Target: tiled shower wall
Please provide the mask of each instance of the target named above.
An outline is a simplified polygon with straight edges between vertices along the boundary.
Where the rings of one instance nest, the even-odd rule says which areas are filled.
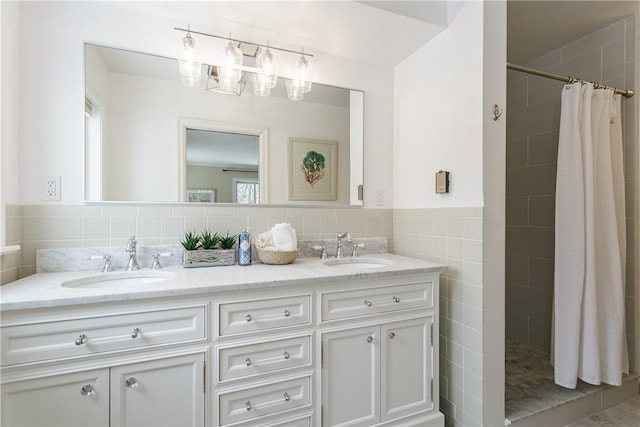
[[[440,290],[440,409],[447,417],[447,425],[458,426],[482,426],[483,414],[483,270],[483,209],[478,207],[462,207],[457,208],[425,209],[400,209],[394,211],[393,252],[399,254],[441,263],[449,267],[441,276]]]
[[[506,274],[506,336],[518,342],[546,352],[550,351],[554,261],[554,221],[557,148],[560,113],[560,96],[564,83],[513,71],[508,72],[507,103]],[[620,88],[637,88],[635,78],[637,31],[636,17],[629,17],[530,62],[528,66],[564,75],[574,76]],[[634,264],[635,242],[635,211],[638,180],[638,95],[629,99],[623,98],[623,120],[627,218],[627,260],[626,291],[627,336],[632,360],[634,344],[634,284],[636,269]]]
[[[178,244],[186,229],[200,232],[207,228],[220,234],[237,234],[241,227],[250,227],[253,235],[269,230],[275,223],[288,222],[296,229],[297,237],[302,240],[335,238],[337,231],[349,232],[353,238],[378,237],[392,238],[393,218],[392,210],[344,208],[317,208],[206,206],[156,205],[42,205],[7,206],[7,244],[20,244],[22,249],[20,253],[2,256],[2,284],[35,273],[35,250],[47,248],[121,247],[123,252],[129,237],[135,235],[139,245],[166,244]]]

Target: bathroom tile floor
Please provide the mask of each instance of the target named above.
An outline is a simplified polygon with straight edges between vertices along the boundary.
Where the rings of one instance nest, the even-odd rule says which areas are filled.
[[[554,383],[553,369],[549,361],[549,355],[542,352],[514,342],[507,340],[506,347],[505,367],[506,371],[505,400],[505,416],[512,422],[556,406],[565,402],[581,398],[588,394],[604,389],[605,385],[599,386],[590,385],[580,381],[574,390],[559,386]]]
[[[636,427],[640,426],[640,396],[635,397],[615,406],[605,410],[580,419],[566,426],[567,427],[584,427],[607,426],[632,427]]]
[[[569,389],[556,385],[553,380],[553,368],[550,364],[549,355],[542,352],[514,342],[507,340],[506,344],[505,367],[505,417],[512,423],[557,407],[564,404],[602,391],[608,387],[604,385],[596,386],[579,381],[576,389]],[[622,424],[602,424],[606,425],[624,425]],[[631,425],[640,427],[639,423]]]

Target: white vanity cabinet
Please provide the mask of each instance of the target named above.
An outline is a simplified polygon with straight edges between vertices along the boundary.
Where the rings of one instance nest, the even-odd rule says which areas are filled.
[[[231,294],[214,302],[214,317],[217,321],[215,327],[217,335],[214,346],[215,379],[214,384],[214,426],[272,426],[309,425],[314,406],[312,387],[314,380],[312,339],[314,327],[312,305],[313,295],[311,289],[304,293],[288,292],[273,290],[256,292],[252,295],[242,294]]]
[[[444,427],[444,418],[438,410],[438,298],[440,265],[384,253],[386,263],[364,271],[355,264],[327,266],[319,259],[301,259],[291,266],[222,267],[168,270],[175,278],[122,290],[66,289],[50,281],[57,276],[42,275],[0,288],[0,426],[171,426],[250,427],[413,426]],[[44,286],[50,293],[39,299],[37,295]]]
[[[205,369],[208,353],[202,343],[206,341],[208,304],[197,303],[181,304],[152,302],[136,304],[99,304],[55,310],[22,311],[3,313],[2,345],[1,425],[8,426],[205,426]]]
[[[438,410],[437,371],[437,311],[433,304],[434,294],[437,295],[437,276],[428,281],[420,280],[414,282],[402,279],[396,286],[376,286],[375,282],[355,282],[354,289],[320,293],[321,316],[319,330],[321,350],[320,377],[321,409],[321,422],[323,426],[415,425],[442,426],[444,421]]]

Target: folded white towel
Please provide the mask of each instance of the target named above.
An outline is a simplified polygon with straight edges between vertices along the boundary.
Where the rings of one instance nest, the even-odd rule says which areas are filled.
[[[291,251],[297,249],[297,240],[295,231],[290,224],[286,223],[279,223],[281,224],[276,224],[272,227],[271,232],[273,244],[279,249],[285,251]]]

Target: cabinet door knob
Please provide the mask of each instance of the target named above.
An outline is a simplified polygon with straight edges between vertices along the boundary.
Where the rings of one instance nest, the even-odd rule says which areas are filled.
[[[400,303],[400,298],[393,296],[392,299],[394,303]]]
[[[96,393],[92,385],[90,384],[86,384],[88,385],[85,385],[81,388],[80,393],[83,396],[90,396]]]
[[[373,306],[372,305],[372,303],[368,300],[364,300],[364,304],[369,307]]]
[[[133,388],[137,387],[139,383],[138,382],[134,377],[130,377],[125,380],[125,387],[130,389]]]
[[[395,334],[394,332],[390,332],[388,336],[389,336],[390,339],[394,339],[395,338]]]
[[[368,336],[367,338],[367,342],[370,343],[374,341],[374,338],[372,336]]]
[[[290,358],[290,354],[286,351],[284,351],[283,356],[284,354],[284,359],[288,359]]]
[[[290,317],[291,314],[289,310],[285,309],[284,312],[284,316],[286,317]]]
[[[81,334],[76,338],[75,343],[75,345],[82,345],[86,343],[88,338],[87,337],[85,334]]]
[[[131,333],[131,338],[133,339],[138,338],[138,337],[140,333],[140,329],[136,327],[136,328],[133,329]]]
[[[284,398],[285,402],[289,402],[291,399],[288,393],[286,391],[284,394]]]
[[[252,405],[250,401],[246,401],[245,403],[245,407],[247,411],[251,411],[252,407]]]
[[[246,365],[246,366],[250,366],[252,365],[252,361],[251,361],[250,357],[246,357],[245,361]]]
[[[247,322],[251,322],[252,320],[252,316],[250,314],[246,314],[245,318]]]

